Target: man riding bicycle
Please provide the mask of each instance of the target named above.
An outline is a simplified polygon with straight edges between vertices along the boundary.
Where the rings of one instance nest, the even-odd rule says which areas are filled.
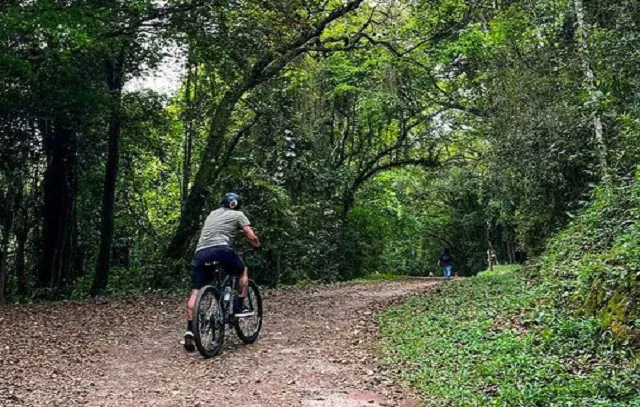
[[[195,351],[193,329],[193,310],[199,290],[213,280],[211,269],[204,266],[215,261],[219,262],[227,273],[240,276],[240,282],[241,294],[234,296],[234,315],[239,318],[247,315],[251,312],[245,305],[249,283],[248,270],[234,246],[234,240],[241,229],[253,247],[260,248],[260,242],[253,230],[249,220],[240,209],[241,203],[241,197],[235,193],[226,193],[221,202],[221,207],[211,212],[204,223],[197,246],[194,258],[191,264],[192,270],[191,278],[192,284],[192,290],[188,301],[187,312],[188,319],[186,332],[184,336],[184,348],[188,351]]]

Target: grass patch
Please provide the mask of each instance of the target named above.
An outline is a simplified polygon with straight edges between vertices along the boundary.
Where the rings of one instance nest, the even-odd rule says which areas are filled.
[[[553,293],[542,288],[528,286],[522,274],[515,267],[500,267],[491,272],[483,272],[478,277],[444,285],[442,291],[410,299],[404,304],[389,310],[381,316],[381,343],[388,363],[399,368],[401,378],[410,384],[431,406],[640,406],[640,364],[629,352],[617,347],[611,338],[603,334],[596,319],[570,317],[553,305]]]

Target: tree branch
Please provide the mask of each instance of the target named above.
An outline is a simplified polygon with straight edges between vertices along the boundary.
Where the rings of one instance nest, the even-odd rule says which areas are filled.
[[[298,56],[310,50],[304,46],[313,40],[320,37],[328,25],[348,13],[357,9],[362,4],[364,0],[352,0],[345,5],[335,9],[315,26],[314,29],[307,31],[299,36],[289,44],[280,48],[274,53],[270,53],[266,55],[256,63],[251,71],[249,82],[249,87],[253,87],[256,83],[260,83],[272,77],[282,70],[287,64]]]
[[[422,117],[409,125],[404,124],[400,132],[400,136],[395,143],[382,150],[371,160],[363,167],[365,172],[371,170],[380,160],[394,151],[396,151],[405,146],[403,143],[407,138],[410,131],[417,126],[434,117],[443,112],[443,110],[438,110],[438,111]]]
[[[257,112],[253,118],[251,122],[238,131],[229,144],[224,155],[219,161],[219,163],[214,173],[214,179],[217,179],[224,169],[226,169],[233,153],[239,142],[255,125],[258,121],[260,116]]]
[[[127,36],[135,33],[140,28],[151,23],[155,26],[162,26],[169,23],[167,22],[154,22],[154,20],[160,20],[169,18],[176,14],[192,11],[201,6],[213,6],[222,4],[220,0],[194,0],[189,3],[182,3],[177,5],[153,9],[149,12],[138,17],[132,19],[113,31],[108,32],[105,36],[107,38],[111,38],[121,36]]]
[[[367,172],[360,175],[354,182],[349,191],[353,193],[365,182],[381,172],[396,168],[415,165],[431,168],[435,168],[441,166],[440,162],[431,157],[425,158],[405,159],[403,160],[393,161],[386,164],[377,166]]]

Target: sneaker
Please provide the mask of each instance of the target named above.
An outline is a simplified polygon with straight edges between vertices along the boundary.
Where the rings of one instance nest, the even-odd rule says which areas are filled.
[[[183,344],[184,348],[187,352],[191,352],[195,351],[194,336],[192,332],[190,331],[186,331],[184,335],[184,339]]]
[[[245,317],[253,315],[253,313],[245,304],[244,298],[239,297],[235,297],[234,300],[234,316],[237,318]]]

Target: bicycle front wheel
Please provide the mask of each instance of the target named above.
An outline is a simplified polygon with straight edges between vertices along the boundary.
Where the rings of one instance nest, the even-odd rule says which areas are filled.
[[[234,325],[238,337],[243,343],[248,344],[254,343],[258,339],[262,326],[262,315],[263,317],[262,300],[260,291],[257,285],[254,281],[250,280],[247,293],[246,304],[251,311],[251,315],[238,318]]]
[[[199,291],[194,308],[193,332],[196,346],[201,355],[206,358],[210,358],[217,355],[221,351],[223,344],[225,327],[223,313],[220,304],[220,295],[217,289],[211,286],[205,286]]]

